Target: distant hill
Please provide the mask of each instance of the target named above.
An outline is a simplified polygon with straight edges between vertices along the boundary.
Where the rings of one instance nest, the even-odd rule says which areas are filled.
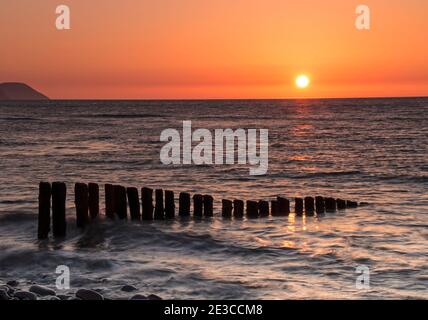
[[[49,100],[49,98],[41,93],[35,90],[29,86],[23,83],[0,83],[0,100],[4,101],[19,100]]]

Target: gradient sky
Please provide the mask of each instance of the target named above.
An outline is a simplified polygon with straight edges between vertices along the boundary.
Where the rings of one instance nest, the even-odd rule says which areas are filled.
[[[42,0],[0,0],[0,82],[13,81],[25,82],[53,98],[132,98],[270,98],[315,97],[425,96],[428,92],[428,33],[428,0],[182,0]],[[355,27],[355,7],[360,4],[367,4],[372,10],[372,27],[370,31],[358,31]],[[71,31],[58,31],[55,27],[55,7],[61,4],[69,5],[71,10]],[[299,73],[307,73],[312,79],[311,87],[298,91],[293,82]]]

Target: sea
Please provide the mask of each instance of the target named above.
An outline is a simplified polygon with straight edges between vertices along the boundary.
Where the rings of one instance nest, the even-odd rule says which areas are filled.
[[[168,299],[428,299],[428,98],[379,98],[375,99],[359,99],[156,101],[80,101],[0,102],[0,283],[15,280],[27,284],[36,283],[55,288],[57,266],[67,266],[70,271],[70,292],[85,287],[95,289],[112,298],[124,297],[119,288],[126,284],[134,286],[144,293],[152,293]],[[254,176],[249,174],[249,165],[164,165],[159,156],[164,143],[160,139],[161,133],[168,128],[182,130],[183,121],[192,121],[193,129],[269,129],[269,166],[266,175]],[[196,219],[192,217],[161,221],[137,222],[104,219],[104,183],[120,184],[129,187],[173,190],[177,199],[179,192],[207,194],[214,196],[214,217]],[[221,199],[272,200],[279,196],[291,199],[317,195],[366,202],[365,206],[312,217],[294,215],[253,219],[224,219],[221,215]],[[37,236],[38,188],[40,181],[64,181],[67,185],[67,238],[39,241]],[[101,216],[82,231],[75,226],[74,185],[78,182],[95,182],[101,185]]]

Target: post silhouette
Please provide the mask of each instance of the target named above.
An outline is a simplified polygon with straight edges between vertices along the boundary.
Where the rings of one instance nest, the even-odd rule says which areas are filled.
[[[53,182],[52,185],[52,219],[53,233],[54,237],[65,237],[66,235],[66,184],[62,182]]]
[[[247,217],[250,218],[255,218],[259,217],[258,202],[249,200],[246,202],[247,208]]]
[[[234,200],[233,203],[233,216],[238,219],[243,218],[244,214],[244,201],[240,200]]]
[[[134,187],[129,187],[125,190],[127,191],[127,195],[130,212],[130,214],[131,220],[136,221],[140,221],[141,219],[140,201],[139,198],[138,189]]]
[[[87,224],[89,221],[89,197],[88,188],[87,184],[83,183],[77,183],[76,182],[74,192],[75,190],[75,196],[76,218],[76,224],[78,228],[84,228]]]
[[[169,219],[173,219],[175,216],[175,203],[174,192],[172,191],[167,190],[166,192],[165,190],[165,217]]]
[[[268,217],[269,215],[269,203],[270,202],[261,200],[261,201],[258,202],[258,208],[260,217]]]
[[[336,201],[337,207],[338,210],[342,210],[341,211],[346,209],[347,208],[347,204],[345,200],[341,199],[337,199]]]
[[[51,218],[50,219],[51,203],[51,187],[50,183],[46,182],[40,182],[39,186],[38,209],[38,239],[42,240],[48,238],[50,230]]]
[[[304,204],[305,202],[305,211],[306,215],[310,216],[314,215],[315,209],[314,198],[312,197],[305,197]]]
[[[185,217],[190,216],[191,198],[189,193],[187,193],[182,192],[179,196],[179,215],[183,217]]]
[[[203,198],[203,205],[204,209],[203,209],[205,218],[206,217],[213,217],[213,204],[214,200],[212,196],[208,195],[204,195]]]
[[[233,205],[232,201],[224,199],[222,201],[222,216],[225,218],[231,218],[232,216]]]
[[[319,216],[320,215],[325,213],[325,207],[324,198],[322,196],[318,196],[315,198],[315,202],[316,212]]]
[[[298,217],[299,216],[303,215],[304,207],[304,202],[302,198],[295,198],[295,213]]]
[[[281,197],[277,197],[278,209],[277,215],[280,216],[285,216],[289,215],[291,211],[290,208],[290,202],[288,199]]]
[[[278,201],[276,200],[272,200],[271,203],[271,215],[274,216],[278,216]]]
[[[195,194],[193,197],[194,211],[194,216],[197,217],[202,217],[203,213],[203,196],[199,194]]]
[[[126,188],[123,186],[119,185],[115,185],[114,188],[116,214],[120,220],[126,220],[127,218],[127,195]]]
[[[349,201],[349,199],[346,203],[347,208],[357,208],[358,206],[358,202],[353,201]]]
[[[142,201],[141,199],[142,205],[142,219],[145,220],[153,220],[153,211],[154,207],[153,206],[153,189],[147,188],[142,188],[141,191],[141,195]]]
[[[163,190],[161,189],[156,189],[155,192],[155,208],[154,219],[157,220],[162,220],[165,218],[164,213],[164,201]]]
[[[91,218],[94,219],[98,217],[99,213],[99,185],[95,183],[89,183],[88,185],[89,199],[89,213]]]
[[[105,214],[108,218],[113,219],[114,219],[115,212],[114,201],[114,186],[111,184],[105,184]]]
[[[326,212],[336,212],[336,201],[335,199],[330,197],[331,198],[326,198],[324,199],[325,203]]]

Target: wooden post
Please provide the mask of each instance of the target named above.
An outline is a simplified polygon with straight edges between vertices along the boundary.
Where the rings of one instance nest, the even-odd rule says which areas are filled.
[[[156,189],[155,192],[155,208],[154,219],[157,220],[162,220],[165,218],[164,213],[164,203],[163,190],[161,189]]]
[[[261,217],[268,217],[269,215],[269,203],[270,202],[261,200],[261,201],[258,202],[258,208],[260,216]]]
[[[247,208],[247,217],[250,218],[258,218],[259,214],[258,202],[249,200],[246,202]]]
[[[142,188],[141,190],[142,214],[142,219],[145,220],[153,220],[153,190],[149,188]]]
[[[206,217],[213,217],[213,204],[214,200],[212,196],[208,195],[204,195],[203,198],[203,205],[204,209],[203,209],[205,218]]]
[[[199,194],[195,194],[193,197],[194,211],[194,216],[197,217],[202,217],[203,211],[203,196]]]
[[[76,224],[78,228],[84,228],[88,222],[89,220],[89,199],[88,187],[86,184],[82,183],[76,183],[75,186],[75,196],[76,218]]]
[[[191,198],[189,193],[180,193],[179,198],[179,215],[184,217],[185,216],[190,216]]]
[[[280,197],[277,197],[278,207],[278,211],[277,215],[280,216],[285,216],[289,215],[291,211],[290,208],[290,202],[288,199]]]
[[[92,219],[96,219],[98,217],[99,213],[99,188],[98,184],[94,183],[89,183],[88,185],[89,199],[89,212],[90,216]]]
[[[51,220],[50,216],[51,206],[51,187],[50,183],[46,182],[40,182],[39,186],[38,209],[38,239],[42,240],[47,239],[50,231],[50,226]]]
[[[274,216],[278,216],[279,211],[278,208],[278,201],[276,200],[272,200],[271,203],[271,215]]]
[[[66,184],[62,182],[54,182],[52,185],[52,217],[53,233],[54,237],[66,237]]]
[[[175,216],[175,202],[174,193],[175,192],[167,190],[169,191],[165,191],[165,217],[169,219],[173,219]]]
[[[141,219],[140,200],[139,201],[138,189],[134,187],[129,187],[126,189],[127,193],[128,201],[130,212],[130,214],[131,220],[136,221],[140,221]]]
[[[325,203],[326,212],[336,212],[336,200],[333,198],[326,198],[324,199]]]
[[[242,218],[244,215],[244,201],[240,200],[234,200],[233,203],[233,216],[238,219]]]
[[[127,192],[125,187],[120,185],[116,185],[114,186],[115,204],[115,210],[117,215],[119,219],[123,220],[127,219]]]
[[[114,203],[114,186],[111,184],[105,184],[105,214],[108,218],[113,219],[114,219],[115,210]]]
[[[306,215],[310,216],[314,215],[315,209],[314,198],[312,197],[305,197],[304,204],[305,202],[305,211]]]
[[[349,199],[346,203],[347,208],[357,208],[358,206],[358,202],[353,201],[349,201]]]
[[[320,215],[325,213],[325,207],[324,198],[321,196],[317,196],[315,199],[316,212],[319,216]]]
[[[302,198],[295,198],[295,213],[297,216],[301,216],[303,214],[304,206],[304,202]]]
[[[337,199],[336,201],[337,205],[337,209],[340,210],[345,210],[347,208],[347,204],[345,200],[341,199]]]
[[[225,218],[231,218],[232,216],[233,205],[232,201],[223,199],[222,202],[222,216]]]

